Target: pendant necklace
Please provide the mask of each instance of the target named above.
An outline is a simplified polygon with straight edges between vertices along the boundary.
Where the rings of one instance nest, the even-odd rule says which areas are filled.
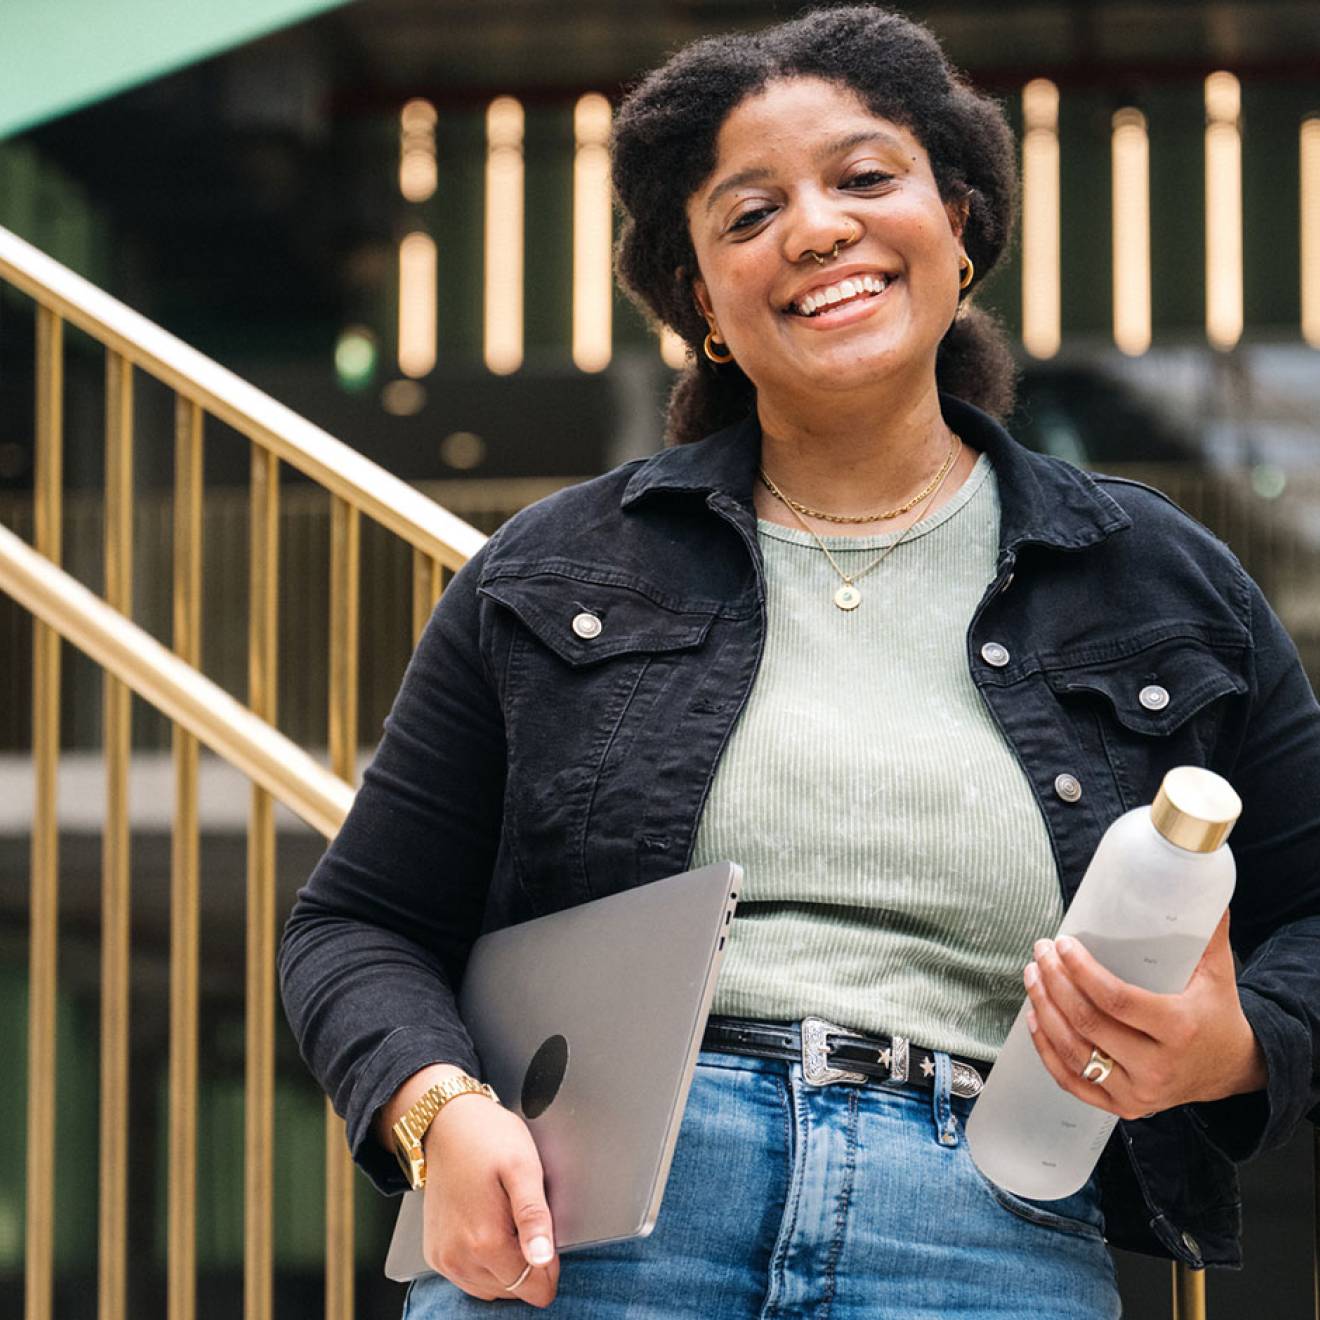
[[[871,562],[852,574],[845,573],[829,549],[799,511],[801,507],[777,487],[762,468],[760,478],[772,495],[787,507],[794,517],[813,539],[841,580],[841,584],[833,593],[833,602],[841,611],[853,611],[861,604],[862,596],[856,583],[880,566],[923,520],[926,514],[922,514]],[[950,450],[934,479],[915,499],[903,507],[903,512],[911,509],[924,498],[928,507],[936,498],[951,470],[961,445],[960,437],[951,432]],[[863,519],[847,519],[847,521],[873,521],[897,515],[892,512]],[[834,516],[831,521],[845,521],[842,517]]]

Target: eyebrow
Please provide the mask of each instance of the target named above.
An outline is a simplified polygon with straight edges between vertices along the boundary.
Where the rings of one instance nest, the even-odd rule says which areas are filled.
[[[823,146],[816,154],[818,160],[841,154],[865,142],[877,141],[906,156],[906,149],[898,138],[882,129],[864,129],[831,141]],[[762,181],[772,176],[772,170],[768,167],[753,167],[726,177],[711,192],[704,208],[708,213],[717,201],[727,193],[743,185]]]

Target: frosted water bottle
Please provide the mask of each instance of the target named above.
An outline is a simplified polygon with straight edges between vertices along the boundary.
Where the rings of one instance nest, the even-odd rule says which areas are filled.
[[[1125,981],[1161,994],[1184,990],[1232,895],[1236,865],[1225,840],[1242,809],[1239,797],[1223,778],[1199,767],[1184,766],[1169,770],[1152,805],[1125,813],[1105,832],[1057,933],[1077,938],[1102,965]],[[1117,1119],[1061,1090],[1040,1060],[1027,1027],[1025,1000],[966,1126],[967,1145],[976,1164],[989,1179],[1017,1195],[1039,1200],[1061,1199],[1081,1189],[1095,1167]]]

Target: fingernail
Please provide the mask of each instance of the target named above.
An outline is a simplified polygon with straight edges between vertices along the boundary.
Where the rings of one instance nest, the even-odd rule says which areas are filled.
[[[1042,939],[1035,942],[1033,949],[1033,953],[1038,961],[1047,956],[1051,950],[1051,942],[1045,939]]]
[[[544,1236],[538,1236],[531,1239],[527,1245],[527,1258],[530,1263],[537,1266],[545,1265],[550,1261],[553,1255],[553,1248],[549,1239]]]
[[[1029,1010],[1026,1016],[1026,1019],[1029,1032],[1034,1035],[1038,1026],[1037,1017],[1034,1011]]]
[[[1023,977],[1026,988],[1029,990],[1033,988],[1037,985],[1039,978],[1039,972],[1035,963],[1030,963],[1025,967]]]
[[[1076,948],[1075,943],[1071,937],[1063,936],[1055,941],[1055,948],[1062,954],[1066,954],[1071,952]]]

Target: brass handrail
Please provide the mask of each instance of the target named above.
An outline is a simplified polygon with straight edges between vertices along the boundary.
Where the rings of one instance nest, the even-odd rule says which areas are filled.
[[[22,606],[245,775],[327,838],[334,836],[352,804],[354,790],[267,723],[8,530],[0,526],[0,587]]]
[[[378,465],[8,231],[0,227],[0,279],[6,280],[67,322],[85,331],[112,351],[163,382],[270,453],[299,470],[400,537],[424,555],[455,571],[484,544],[484,535]]]

